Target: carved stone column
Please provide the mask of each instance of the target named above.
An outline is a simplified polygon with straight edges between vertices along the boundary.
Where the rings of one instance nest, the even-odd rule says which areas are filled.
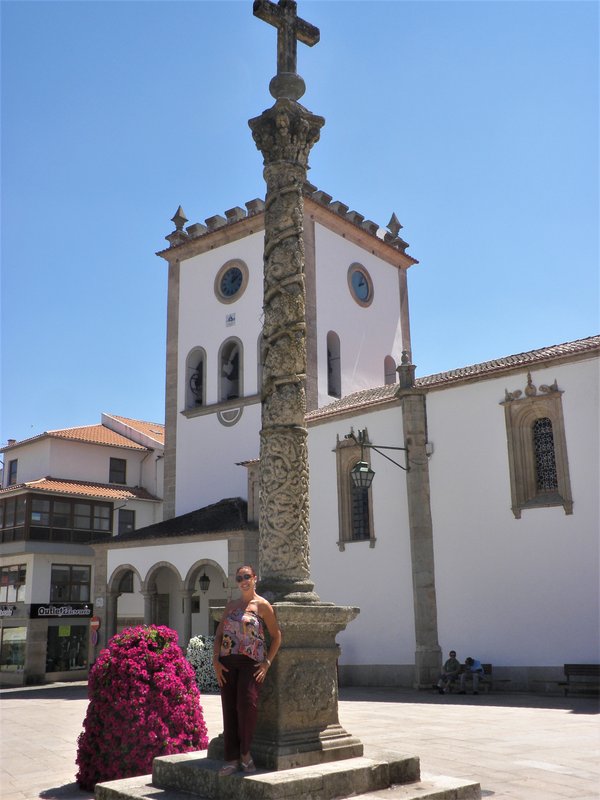
[[[304,602],[318,600],[310,580],[309,553],[309,521],[307,432],[305,425],[306,401],[306,340],[302,186],[305,182],[310,149],[318,139],[324,119],[312,114],[294,100],[279,98],[273,107],[249,122],[254,139],[264,158],[264,175],[267,186],[265,209],[263,364],[262,399],[262,423],[260,453],[260,481],[259,554],[262,592],[269,592],[273,598]]]

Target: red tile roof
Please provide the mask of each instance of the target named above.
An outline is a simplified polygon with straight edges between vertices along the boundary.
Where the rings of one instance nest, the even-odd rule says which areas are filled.
[[[125,424],[164,445],[165,431],[165,427],[163,424],[138,420],[110,414],[111,417]]]
[[[29,491],[58,494],[83,496],[107,500],[142,500],[159,501],[160,499],[151,494],[145,488],[124,486],[112,484],[105,484],[66,479],[59,479],[48,476],[43,478],[14,485],[0,490],[0,496],[10,493]]]
[[[62,439],[85,443],[117,447],[134,450],[145,451],[149,449],[101,424],[92,425],[48,431],[30,438],[0,448],[1,453],[18,446],[47,438]],[[151,423],[141,423],[147,425]]]
[[[430,389],[439,389],[452,384],[485,379],[504,373],[549,362],[565,361],[576,357],[581,358],[587,354],[600,353],[600,335],[517,354],[427,376],[416,378],[415,388]],[[339,414],[369,409],[395,401],[399,387],[397,383],[359,391],[307,414],[307,422],[315,421]]]

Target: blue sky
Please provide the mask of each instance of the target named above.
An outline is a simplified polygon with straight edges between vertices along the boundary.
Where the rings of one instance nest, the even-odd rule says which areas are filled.
[[[272,104],[267,85],[275,71],[276,31],[252,16],[252,0],[132,2],[36,2],[3,0],[2,5],[2,397],[0,439],[20,439],[51,429],[99,422],[102,411],[154,421],[164,419],[166,264],[153,253],[163,248],[179,203],[192,223],[264,195],[261,160],[246,122]],[[320,141],[312,150],[310,181],[384,227],[395,211],[418,264],[409,273],[413,353],[419,376],[598,333],[598,3],[591,1],[547,2],[543,0],[411,1],[299,0],[299,14],[321,29],[321,42],[312,49],[299,44],[299,71],[308,85],[302,104],[327,119]]]

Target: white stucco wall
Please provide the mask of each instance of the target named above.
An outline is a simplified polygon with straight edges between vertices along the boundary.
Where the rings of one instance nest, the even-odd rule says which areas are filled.
[[[4,482],[5,486],[8,479],[8,465],[13,460],[17,459],[17,484],[47,476],[51,474],[51,452],[49,439],[45,439],[20,446],[3,454],[4,467]]]
[[[319,406],[328,404],[332,398],[327,395],[327,331],[332,330],[339,335],[342,379],[342,396],[365,388],[384,385],[384,358],[390,354],[399,365],[403,346],[400,327],[400,286],[398,269],[317,223],[315,227],[316,257],[317,315]],[[355,261],[365,267],[373,282],[373,299],[369,307],[362,307],[353,299],[348,284],[348,269]]]
[[[115,548],[107,551],[107,573],[110,578],[118,567],[123,564],[128,564],[136,569],[142,580],[145,580],[149,570],[158,563],[165,562],[170,564],[177,572],[182,582],[192,567],[198,562],[204,560],[216,562],[227,575],[228,568],[228,550],[227,539],[198,542],[180,542],[171,544],[165,543],[141,547]]]
[[[504,409],[499,403],[504,399],[504,390],[525,389],[527,372],[429,393],[427,404],[430,440],[435,448],[430,467],[440,645],[445,652],[453,646],[462,658],[469,654],[497,665],[555,666],[568,662],[594,662],[599,656],[598,625],[598,360],[532,370],[533,384],[551,384],[556,378],[563,393],[563,406],[574,513],[567,516],[562,507],[524,510],[520,520],[512,515]]]
[[[214,413],[187,419],[181,415],[178,427],[177,458],[176,510],[177,515],[189,512],[229,497],[241,497],[247,500],[247,469],[239,465],[240,462],[257,458],[259,454],[260,403],[244,407],[241,419],[234,425],[229,427],[221,424]]]
[[[370,454],[371,465],[376,474],[372,487],[373,519],[376,541],[374,548],[366,541],[345,543],[345,551],[340,551],[337,544],[339,536],[335,445],[337,434],[341,441],[353,425],[355,431],[367,427],[370,441],[375,444],[403,446],[401,411],[397,408],[311,426],[309,430],[310,479],[312,488],[310,502],[310,527],[311,573],[322,601],[360,607],[360,615],[337,637],[342,649],[340,664],[368,665],[372,664],[399,665],[414,664],[415,645],[409,532],[407,521],[406,483],[403,471],[375,453]]]

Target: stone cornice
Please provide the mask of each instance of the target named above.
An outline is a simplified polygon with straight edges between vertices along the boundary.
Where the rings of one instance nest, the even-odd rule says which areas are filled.
[[[349,211],[347,206],[339,201],[334,201],[329,195],[306,182],[303,188],[305,215],[337,234],[395,267],[405,269],[420,262],[405,252],[408,244],[396,234],[386,233],[383,239],[378,233],[380,227],[355,211]],[[169,247],[155,253],[167,261],[182,261],[203,253],[213,250],[257,232],[264,231],[264,203],[260,200],[252,200],[245,204],[247,211],[238,206],[225,212],[225,217],[217,215],[206,220],[207,225],[193,224],[187,227],[185,232],[181,228]]]
[[[327,207],[305,195],[305,214],[328,229],[386,262],[399,268],[406,269],[419,262],[406,253],[401,252],[376,235],[369,232],[338,213],[332,208]]]

